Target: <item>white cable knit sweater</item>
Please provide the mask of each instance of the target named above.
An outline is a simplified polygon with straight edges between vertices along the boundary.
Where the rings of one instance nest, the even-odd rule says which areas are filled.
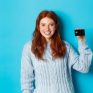
[[[49,44],[47,44],[47,48],[46,48],[44,56],[44,60],[38,60],[31,51],[31,41],[27,42],[24,47],[22,54],[21,65],[21,87],[22,93],[74,93],[74,90],[72,80],[71,70],[72,68],[76,70],[84,73],[88,72],[92,59],[92,53],[90,49],[88,47],[85,40],[83,41],[78,41],[78,45],[79,55],[77,54],[69,43],[65,42],[67,49],[66,54],[64,58],[61,58],[54,60],[51,55],[51,50]]]

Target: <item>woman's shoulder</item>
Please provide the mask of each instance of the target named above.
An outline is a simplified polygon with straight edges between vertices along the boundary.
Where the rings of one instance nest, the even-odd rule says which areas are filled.
[[[68,54],[72,46],[71,45],[68,41],[63,40],[64,44],[65,43],[67,51]]]
[[[64,44],[65,42],[66,47],[70,48],[71,45],[70,44],[68,41],[63,40]]]
[[[29,41],[25,42],[24,46],[27,46],[31,45],[31,40],[27,40]]]
[[[26,42],[25,43],[23,47],[23,48],[27,50],[30,49],[31,49],[31,45],[32,41],[30,40]]]

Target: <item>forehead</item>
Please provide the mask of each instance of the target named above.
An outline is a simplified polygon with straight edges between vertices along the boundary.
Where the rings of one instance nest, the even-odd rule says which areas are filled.
[[[41,23],[54,23],[54,20],[51,18],[45,17],[41,19],[40,22]]]

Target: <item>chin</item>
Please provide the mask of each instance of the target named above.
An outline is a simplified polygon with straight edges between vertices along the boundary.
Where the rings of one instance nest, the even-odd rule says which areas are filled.
[[[45,38],[49,39],[53,36],[49,36],[45,37]]]

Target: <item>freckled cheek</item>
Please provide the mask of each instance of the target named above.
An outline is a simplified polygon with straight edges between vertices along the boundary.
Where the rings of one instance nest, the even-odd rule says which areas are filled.
[[[44,28],[40,28],[40,31],[44,31]]]
[[[41,29],[42,32],[46,31],[46,29]]]
[[[51,28],[51,31],[55,31],[55,28]]]

